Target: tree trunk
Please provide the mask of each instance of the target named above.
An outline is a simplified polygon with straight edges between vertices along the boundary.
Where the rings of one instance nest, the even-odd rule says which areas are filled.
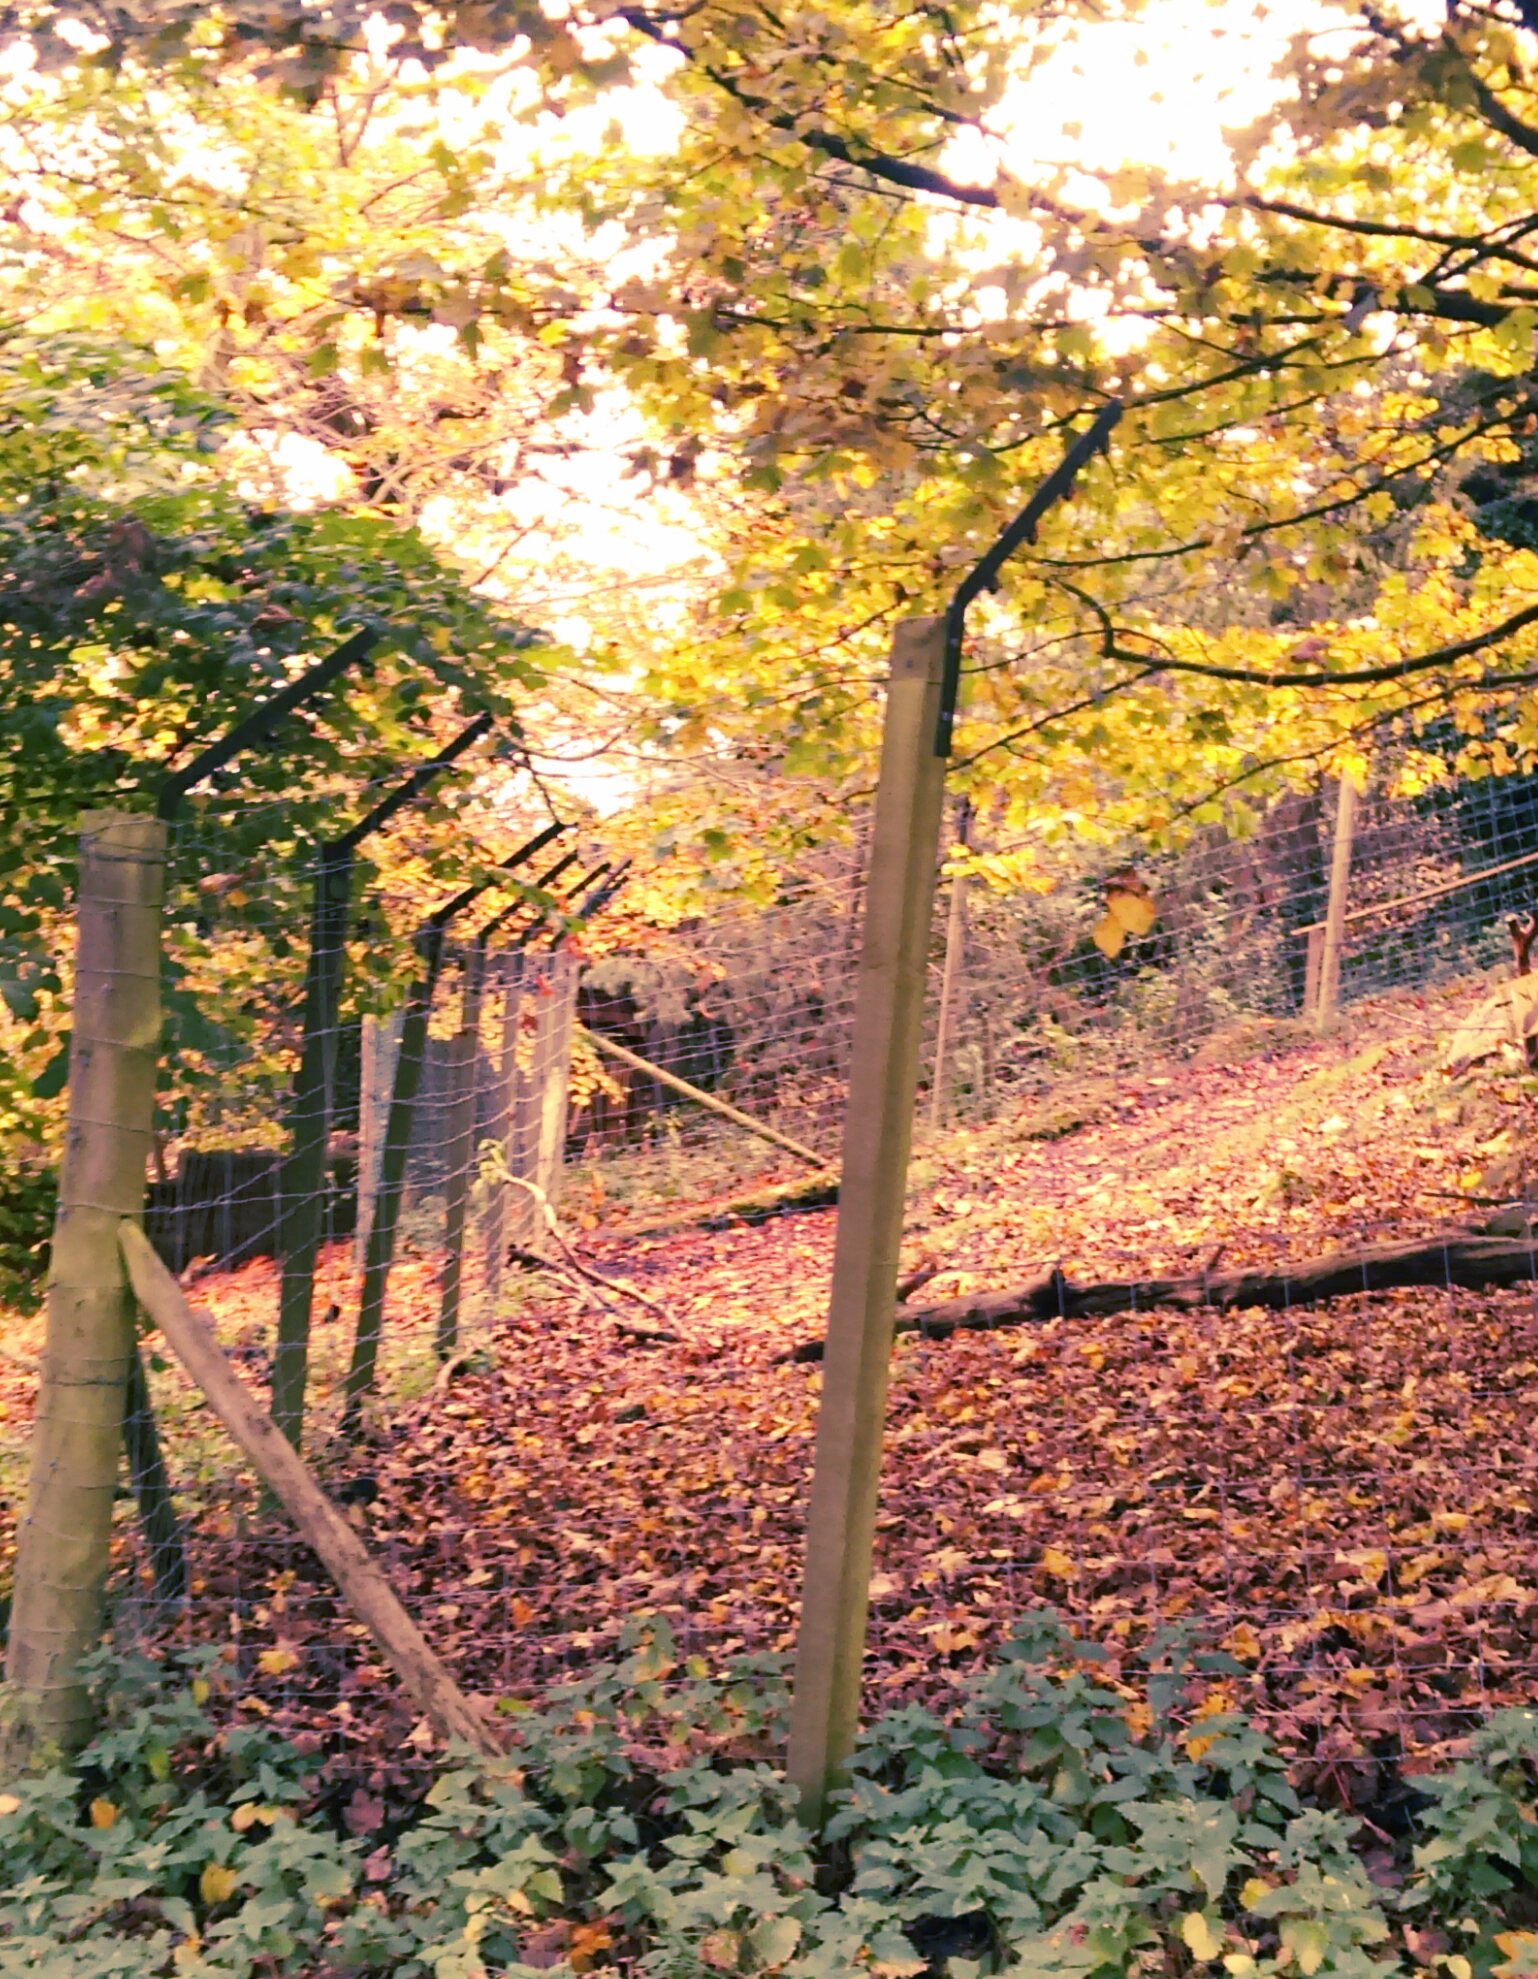
[[[18,1696],[15,1748],[78,1747],[92,1732],[91,1701],[78,1664],[99,1642],[127,1387],[134,1348],[133,1308],[118,1247],[119,1221],[141,1217],[153,1137],[155,1085],[160,1043],[160,934],[167,828],[157,820],[100,811],[86,815],[81,838],[68,1125],[49,1274],[44,1369],[33,1441],[28,1501],[19,1541],[6,1673]]]

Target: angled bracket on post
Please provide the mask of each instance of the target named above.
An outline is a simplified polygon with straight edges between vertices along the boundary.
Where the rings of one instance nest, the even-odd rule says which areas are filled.
[[[315,698],[355,661],[365,659],[379,637],[372,629],[364,628],[352,634],[339,647],[255,708],[222,738],[209,745],[180,770],[170,773],[161,784],[156,815],[167,822],[173,818],[188,791],[251,745],[266,739],[279,721]]]
[[[296,1450],[301,1444],[315,1272],[322,1237],[341,984],[356,850],[413,800],[492,728],[492,717],[483,711],[434,756],[418,765],[346,832],[320,846],[315,878],[300,1057],[293,1094],[288,1148],[279,1183],[281,1282],[279,1319],[272,1378],[272,1418]]]
[[[345,1384],[344,1432],[352,1434],[360,1422],[363,1399],[374,1390],[386,1295],[391,1269],[416,1097],[424,1062],[428,1022],[450,922],[484,892],[498,883],[497,875],[515,870],[569,828],[564,821],[553,821],[500,862],[494,874],[459,891],[435,909],[417,932],[421,971],[407,1002],[384,1141],[378,1195],[366,1249],[353,1354]]]

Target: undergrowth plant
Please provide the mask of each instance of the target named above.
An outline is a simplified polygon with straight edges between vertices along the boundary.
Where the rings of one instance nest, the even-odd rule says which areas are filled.
[[[662,1625],[634,1625],[621,1660],[595,1669],[536,1708],[507,1710],[508,1758],[493,1764],[452,1756],[388,1835],[351,1836],[319,1783],[320,1761],[265,1725],[241,1723],[232,1664],[210,1650],[168,1666],[102,1661],[103,1731],[78,1758],[0,1787],[0,1979],[246,1979],[391,1973],[398,1979],[508,1979],[619,1968],[647,1979],[773,1974],[799,1979],[1012,1973],[1043,1979],[1222,1973],[1237,1979],[1443,1974],[1449,1979],[1535,1979],[1538,1939],[1524,1924],[1538,1870],[1538,1713],[1508,1712],[1484,1727],[1450,1771],[1418,1777],[1419,1825],[1390,1871],[1358,1854],[1360,1823],[1300,1801],[1277,1750],[1243,1717],[1192,1711],[1201,1659],[1167,1658],[1138,1692],[1100,1677],[1091,1653],[1046,1619],[1017,1636],[947,1719],[910,1705],[871,1726],[823,1836],[805,1830],[776,1757],[784,1735],[785,1690],[770,1663],[743,1663],[721,1674],[677,1653]]]

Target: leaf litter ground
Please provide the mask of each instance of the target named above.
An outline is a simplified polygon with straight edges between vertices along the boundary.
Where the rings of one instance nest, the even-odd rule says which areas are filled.
[[[1222,1646],[1233,1661],[1199,1706],[1257,1711],[1317,1782],[1352,1804],[1371,1804],[1380,1771],[1406,1753],[1426,1759],[1498,1704],[1532,1701],[1538,1600],[1538,1304],[1522,1287],[1509,1292],[1410,1289],[1287,1311],[1156,1311],[897,1345],[878,1536],[869,1670],[873,1700],[945,1695],[1029,1611],[1052,1605],[1128,1675],[1176,1629]],[[672,1339],[642,1340],[657,1322],[628,1301],[606,1311],[573,1285],[544,1274],[516,1274],[471,1363],[447,1386],[433,1382],[436,1257],[408,1246],[390,1313],[389,1396],[362,1451],[327,1440],[349,1315],[322,1332],[316,1457],[428,1635],[470,1690],[527,1700],[614,1647],[628,1617],[663,1614],[684,1647],[711,1655],[791,1647],[819,1371],[781,1358],[822,1324],[835,1217],[822,1211],[734,1229],[582,1233],[583,1256],[647,1293]],[[903,1268],[939,1267],[924,1299],[1019,1282],[1058,1262],[1075,1279],[1257,1263],[1437,1228],[1468,1212],[1458,1199],[1521,1159],[1531,1101],[1514,1077],[1454,1091],[1431,1066],[1444,1006],[1399,1000],[1353,1022],[1351,1040],[1308,1042],[1271,1055],[1147,1069],[1098,1085],[1082,1124],[1049,1140],[1030,1138],[1034,1116],[954,1133],[929,1152]],[[166,1369],[154,1379],[170,1455],[189,1505],[196,1593],[178,1635],[227,1641],[249,1675],[243,1704],[337,1755],[397,1769],[413,1730],[391,1682],[308,1552],[260,1508],[198,1397]],[[275,1300],[275,1268],[261,1260],[196,1287],[258,1386]],[[24,1428],[25,1383],[3,1364],[5,1434]],[[133,1591],[120,1603],[121,1627],[155,1638],[151,1611]],[[123,1508],[124,1586],[135,1587],[135,1539]],[[340,1246],[327,1263],[339,1297],[350,1274]]]

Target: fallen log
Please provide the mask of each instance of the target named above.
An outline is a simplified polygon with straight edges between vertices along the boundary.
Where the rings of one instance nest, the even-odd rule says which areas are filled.
[[[1161,1308],[1177,1309],[1306,1306],[1360,1293],[1415,1286],[1503,1287],[1538,1278],[1538,1236],[1488,1234],[1460,1229],[1406,1242],[1368,1246],[1285,1263],[1273,1270],[1249,1269],[1174,1277],[1072,1284],[1059,1269],[1026,1284],[998,1292],[969,1295],[898,1314],[893,1332],[941,1341],[960,1331],[987,1331],[1063,1318],[1096,1317]],[[800,1342],[781,1362],[810,1363],[823,1359],[822,1339]]]

